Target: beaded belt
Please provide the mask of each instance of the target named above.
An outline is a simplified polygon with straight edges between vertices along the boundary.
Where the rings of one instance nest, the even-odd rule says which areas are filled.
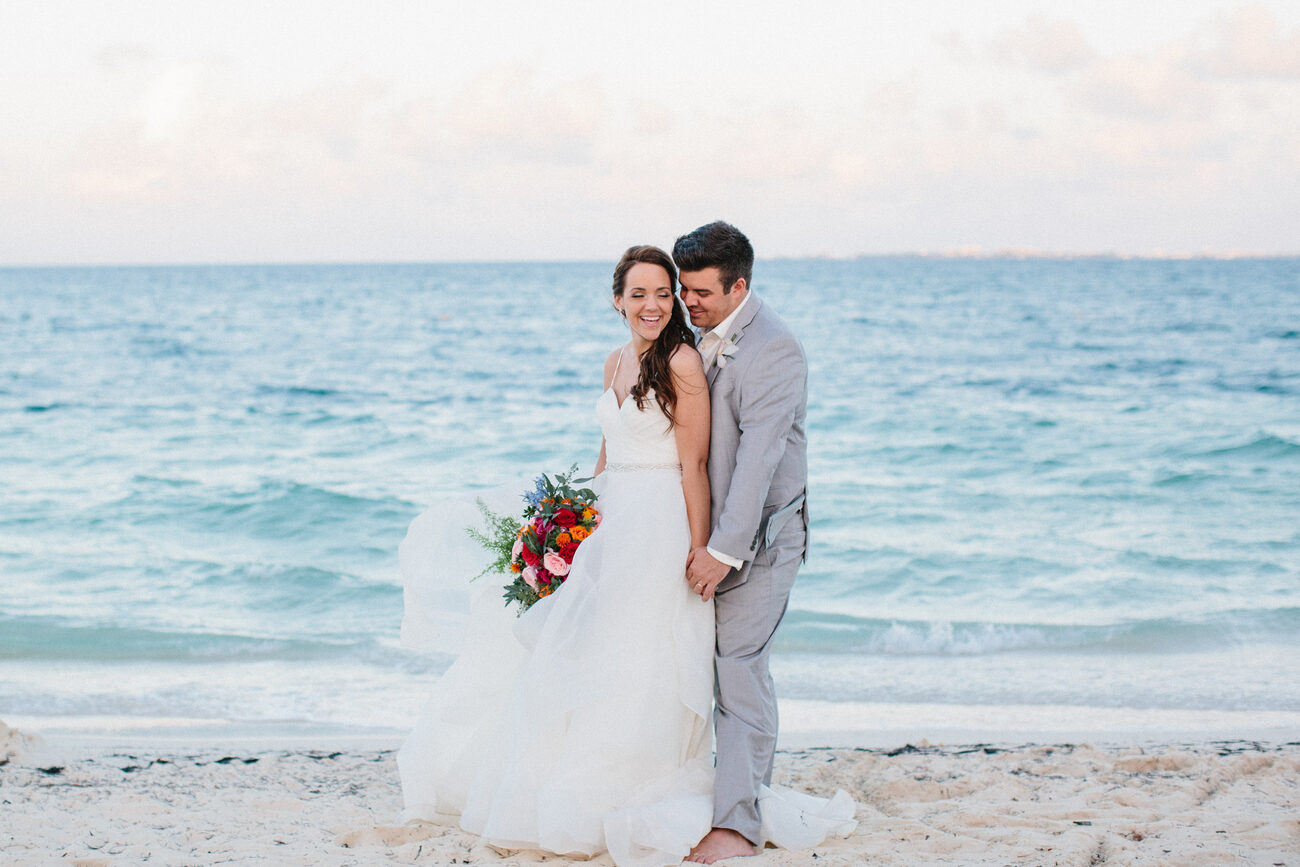
[[[680,463],[606,463],[605,470],[616,472],[628,472],[663,469],[670,469],[681,470]]]

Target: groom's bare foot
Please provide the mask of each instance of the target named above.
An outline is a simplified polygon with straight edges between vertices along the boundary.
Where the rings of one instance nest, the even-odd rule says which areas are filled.
[[[705,864],[711,864],[723,859],[755,855],[755,849],[748,839],[734,830],[722,828],[713,828],[692,850],[686,861]]]

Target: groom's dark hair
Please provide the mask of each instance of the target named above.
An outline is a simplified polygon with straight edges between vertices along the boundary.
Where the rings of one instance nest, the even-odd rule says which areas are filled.
[[[743,278],[750,286],[754,256],[753,248],[745,235],[735,227],[723,221],[715,221],[678,238],[673,246],[673,258],[680,271],[699,271],[713,266],[719,269],[724,294],[729,294],[736,281]]]

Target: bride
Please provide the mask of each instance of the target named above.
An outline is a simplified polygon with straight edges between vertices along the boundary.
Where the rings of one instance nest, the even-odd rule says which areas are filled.
[[[714,631],[713,604],[692,593],[684,576],[687,555],[708,540],[710,499],[706,469],[710,423],[708,386],[696,342],[674,293],[676,270],[669,254],[653,246],[635,246],[626,251],[613,273],[613,305],[628,322],[632,339],[608,356],[596,409],[603,435],[594,484],[603,522],[579,547],[563,587],[516,618],[500,604],[499,592],[482,594],[471,613],[469,637],[458,659],[443,676],[398,758],[407,818],[455,824],[498,847],[589,857],[607,850],[619,867],[679,864],[712,825],[711,715]],[[853,803],[842,792],[829,802],[785,791],[762,802],[765,835],[779,845],[803,847],[852,828]],[[413,583],[438,580],[421,574],[432,566],[402,556],[409,601]],[[424,524],[417,518],[402,548],[419,547]]]

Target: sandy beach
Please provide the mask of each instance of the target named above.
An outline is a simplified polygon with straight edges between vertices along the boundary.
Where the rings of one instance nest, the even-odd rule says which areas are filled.
[[[1137,746],[1095,745],[933,745],[923,742],[891,748],[781,750],[774,782],[826,796],[843,787],[860,803],[855,834],[802,853],[768,850],[748,865],[960,864],[1087,865],[1300,864],[1300,743],[1231,741]],[[136,864],[191,865],[220,863],[293,865],[569,863],[567,859],[535,852],[500,852],[455,829],[423,824],[402,825],[394,742],[341,741],[332,749],[324,736],[315,748],[204,739],[110,746],[105,738],[70,738],[54,744],[0,724],[0,858],[5,864],[101,866]],[[586,863],[610,864],[608,857]]]

